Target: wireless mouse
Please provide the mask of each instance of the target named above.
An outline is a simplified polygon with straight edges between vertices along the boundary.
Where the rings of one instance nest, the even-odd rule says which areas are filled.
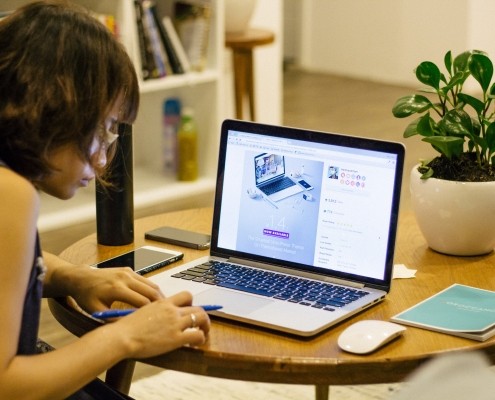
[[[390,322],[378,320],[363,320],[355,323],[346,328],[340,335],[338,339],[338,344],[341,349],[347,352],[358,354],[366,354],[374,351],[393,340],[395,338],[403,334],[406,329],[404,326]]]

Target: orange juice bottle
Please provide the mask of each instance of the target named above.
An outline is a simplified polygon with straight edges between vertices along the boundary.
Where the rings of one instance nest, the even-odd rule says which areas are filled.
[[[177,170],[178,180],[183,181],[192,181],[197,179],[198,175],[198,153],[197,149],[198,135],[196,124],[194,118],[192,109],[186,107],[183,110],[181,118],[181,122],[177,137],[178,157],[178,163]]]

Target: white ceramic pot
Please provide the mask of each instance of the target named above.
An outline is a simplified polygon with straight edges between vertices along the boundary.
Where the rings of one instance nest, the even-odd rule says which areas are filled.
[[[491,252],[495,247],[495,182],[474,183],[449,181],[432,178],[421,180],[416,165],[411,172],[410,186],[412,205],[419,226],[430,248],[436,251],[450,255],[467,256],[483,255]]]
[[[241,33],[247,30],[249,26],[249,23],[256,5],[256,0],[225,0],[225,31],[229,33]]]

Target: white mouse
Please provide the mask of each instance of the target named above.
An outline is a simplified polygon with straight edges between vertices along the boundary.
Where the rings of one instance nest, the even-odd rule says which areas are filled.
[[[359,354],[365,354],[370,353],[384,345],[399,336],[403,334],[406,329],[404,326],[390,322],[378,320],[363,320],[355,323],[346,328],[340,335],[338,339],[338,344],[341,349],[348,352]]]

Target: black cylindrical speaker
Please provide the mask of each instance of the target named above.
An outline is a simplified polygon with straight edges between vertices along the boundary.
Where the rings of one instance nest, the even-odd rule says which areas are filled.
[[[97,229],[97,240],[98,244],[113,246],[127,245],[133,242],[134,238],[134,214],[133,191],[133,150],[132,125],[120,123],[118,129],[119,135],[115,149],[116,153],[109,167],[109,171],[107,179],[108,185],[103,185],[96,181],[96,207]]]

